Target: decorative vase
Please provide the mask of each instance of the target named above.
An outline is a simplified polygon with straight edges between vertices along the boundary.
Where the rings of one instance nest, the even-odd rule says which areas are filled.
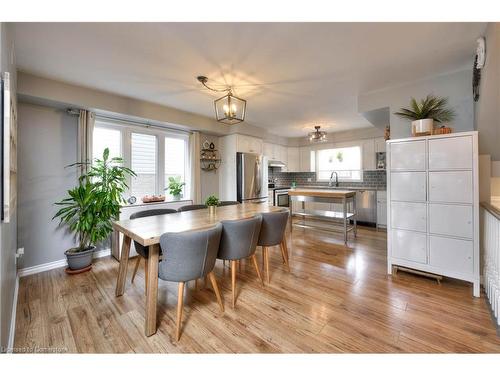
[[[433,130],[434,123],[434,119],[422,119],[420,120],[416,120],[411,123],[412,127],[412,132],[414,136],[417,135],[431,135]]]
[[[182,199],[183,195],[181,194],[177,194],[179,195],[173,195],[173,199],[174,201],[178,201]]]
[[[209,213],[210,215],[214,215],[216,214],[216,210],[217,206],[208,206]]]
[[[75,248],[64,251],[67,258],[68,267],[72,270],[78,270],[83,269],[87,267],[92,264],[93,253],[95,249],[95,246],[92,246],[82,251],[75,251]]]

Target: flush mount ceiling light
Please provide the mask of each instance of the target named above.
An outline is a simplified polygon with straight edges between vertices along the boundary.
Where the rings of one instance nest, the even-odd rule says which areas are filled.
[[[310,132],[308,136],[310,142],[316,143],[319,142],[323,142],[327,140],[326,135],[328,134],[324,131],[320,131],[321,126],[315,126],[315,130],[314,132]]]
[[[212,91],[217,92],[226,92],[227,94],[220,98],[214,101],[215,114],[217,121],[231,125],[244,121],[246,109],[246,101],[233,95],[231,86],[221,89],[217,89],[207,86],[208,78],[204,76],[198,76],[197,79],[203,86]]]

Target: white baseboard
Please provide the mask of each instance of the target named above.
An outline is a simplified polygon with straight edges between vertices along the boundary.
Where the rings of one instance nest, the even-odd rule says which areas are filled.
[[[59,260],[52,262],[42,264],[35,266],[23,268],[18,270],[18,277],[22,277],[43,272],[50,270],[67,266],[67,262],[66,258],[64,258]],[[92,258],[99,258],[111,255],[111,248],[95,251]]]
[[[11,320],[7,349],[7,353],[12,353],[13,351],[14,346],[15,330],[16,325],[17,303],[18,299],[19,281],[19,274],[17,274],[16,277],[14,293],[12,309],[11,310]]]

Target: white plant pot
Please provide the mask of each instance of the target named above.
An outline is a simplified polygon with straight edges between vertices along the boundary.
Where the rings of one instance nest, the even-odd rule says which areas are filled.
[[[432,133],[434,124],[434,120],[432,119],[422,119],[420,120],[416,120],[412,122],[412,128],[414,129],[414,133]]]

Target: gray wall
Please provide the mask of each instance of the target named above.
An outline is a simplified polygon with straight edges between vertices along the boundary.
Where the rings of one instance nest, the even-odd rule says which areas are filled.
[[[74,168],[64,168],[70,164],[76,162],[77,156],[77,117],[67,115],[63,110],[23,103],[19,103],[19,155],[18,162],[19,184],[19,199],[18,203],[19,215],[18,229],[19,245],[25,247],[25,255],[20,259],[19,267],[24,268],[64,259],[64,251],[75,244],[72,237],[65,228],[59,228],[57,220],[51,220],[57,209],[53,203],[60,200],[66,196],[67,190],[75,186],[77,179]]]
[[[17,214],[14,207],[11,214],[10,223],[0,223],[0,230],[0,348],[6,348],[8,344],[12,315],[12,311],[16,277],[16,259],[15,254],[17,247]],[[13,50],[13,45],[12,24],[0,23],[0,71],[11,73],[11,88],[14,99],[16,94],[16,79],[15,58]],[[4,193],[0,189],[0,194]]]
[[[429,78],[395,87],[379,90],[368,93],[361,94],[358,99],[358,111],[361,113],[385,107],[390,107],[390,113],[391,139],[407,137],[411,135],[410,121],[395,116],[394,113],[404,106],[408,106],[411,97],[418,99],[422,98],[429,94],[434,94],[440,96],[448,97],[450,105],[457,113],[456,119],[450,125],[456,132],[474,130],[474,124],[472,90],[471,86],[472,74],[471,69],[465,70]],[[472,52],[471,54],[471,67],[472,65]]]
[[[480,92],[480,96],[479,101],[475,103],[475,118],[476,128],[479,132],[479,150],[480,154],[490,154],[493,161],[500,161],[500,23],[490,23],[487,28],[485,37],[486,39],[486,61],[481,73]]]

